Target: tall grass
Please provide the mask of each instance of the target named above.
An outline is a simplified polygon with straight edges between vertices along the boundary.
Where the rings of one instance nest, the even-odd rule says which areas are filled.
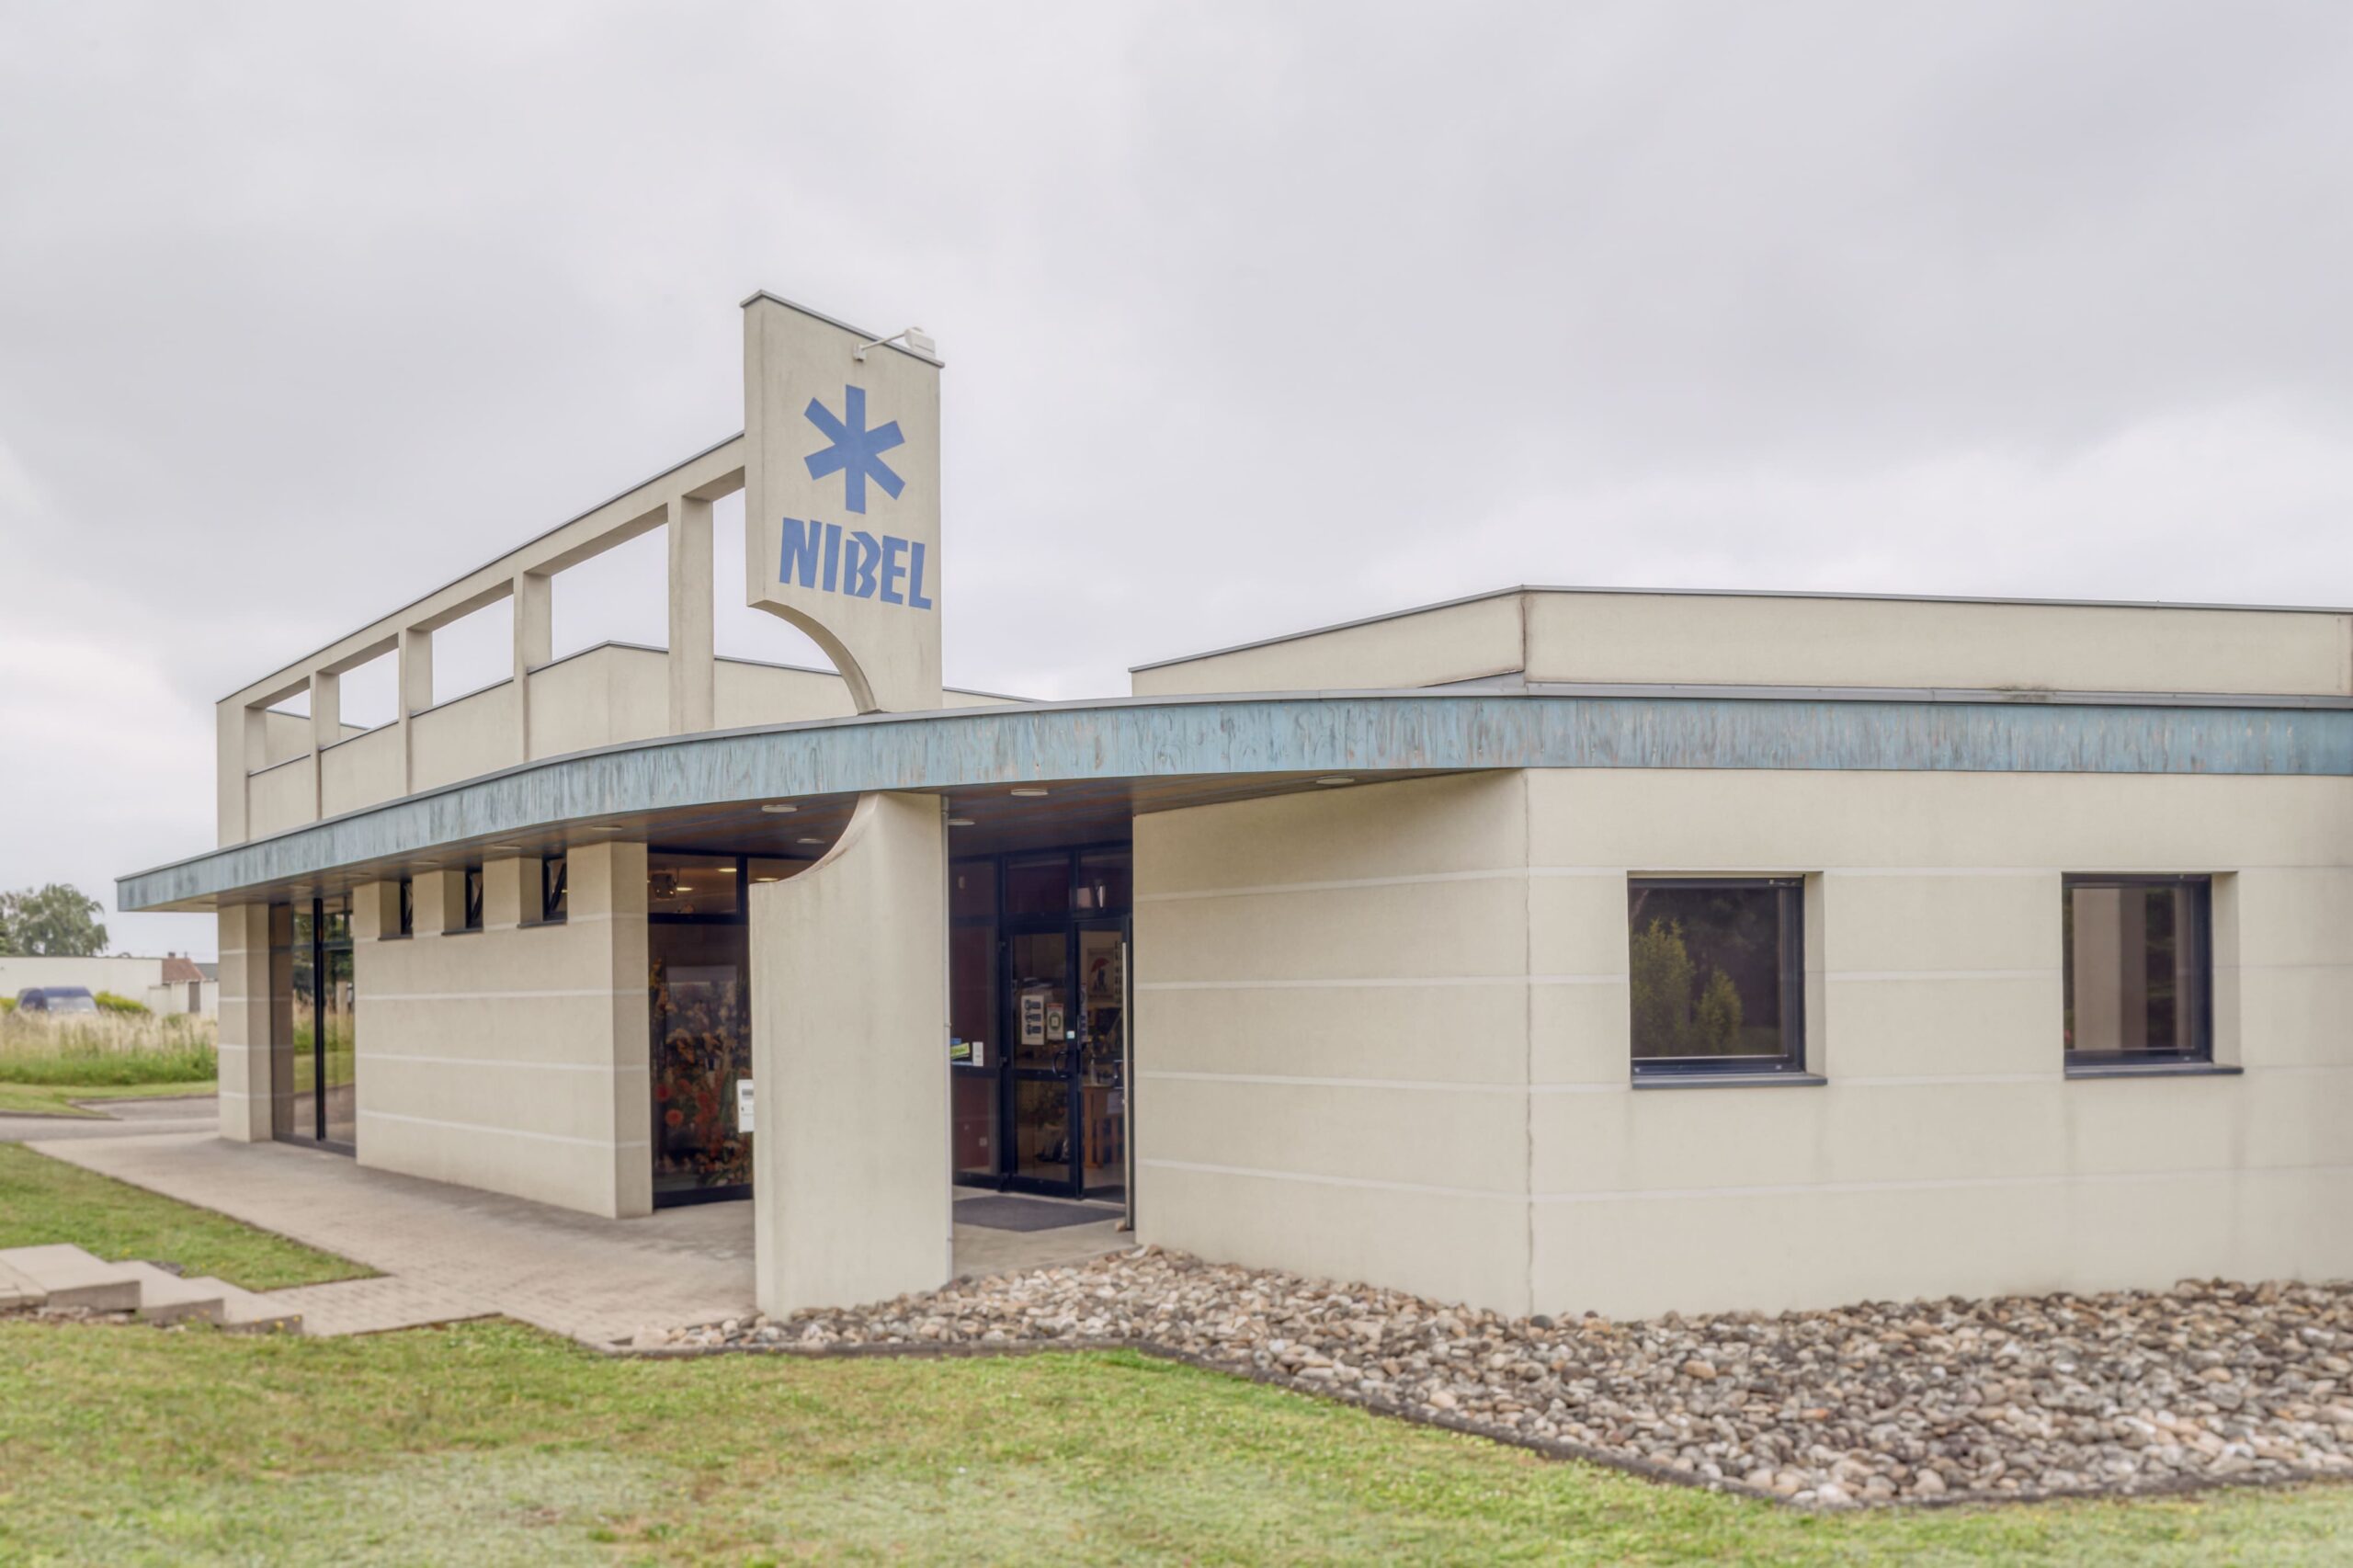
[[[215,1077],[217,1026],[213,1020],[186,1016],[88,1015],[55,1019],[13,1013],[0,1017],[0,1082],[31,1085],[126,1085],[188,1083]]]

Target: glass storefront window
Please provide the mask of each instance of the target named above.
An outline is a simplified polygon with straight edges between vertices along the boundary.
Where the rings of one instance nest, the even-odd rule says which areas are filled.
[[[655,851],[648,856],[649,913],[656,915],[733,916],[741,913],[738,862],[735,857]]]
[[[1071,907],[1072,892],[1068,856],[1062,854],[1039,857],[1029,857],[1006,861],[1003,871],[1004,914],[1009,916],[1063,914]]]

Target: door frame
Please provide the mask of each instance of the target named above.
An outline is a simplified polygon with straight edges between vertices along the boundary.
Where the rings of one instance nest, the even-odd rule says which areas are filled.
[[[1084,1006],[1083,976],[1079,971],[1079,932],[1083,926],[1119,930],[1127,963],[1132,965],[1132,903],[1111,909],[1079,909],[1069,903],[1059,913],[1008,915],[1006,912],[1006,868],[1012,861],[1061,855],[1067,869],[1067,885],[1074,889],[1079,858],[1092,852],[1120,851],[1132,855],[1132,839],[1114,839],[950,858],[950,866],[986,861],[992,868],[991,956],[992,1011],[998,1046],[992,1062],[977,1067],[951,1063],[951,1080],[984,1078],[994,1081],[993,1170],[953,1169],[955,1186],[1073,1199],[1086,1197],[1086,1178],[1083,1063],[1075,1060],[1083,1042],[1064,1041],[1054,1067],[1017,1067],[1017,1005],[1012,982],[1012,937],[1059,931],[1064,939],[1064,1004],[1066,1018],[1075,1018]],[[1022,1174],[1018,1167],[1019,1083],[1063,1082],[1068,1163],[1060,1179]],[[1132,1096],[1131,1074],[1123,1062],[1129,1045],[1123,1045],[1122,1093]],[[1132,1031],[1132,1006],[1122,1006],[1122,1030]],[[949,924],[978,925],[983,917],[969,915]],[[1119,1174],[1122,1187],[1132,1188],[1124,1166]]]

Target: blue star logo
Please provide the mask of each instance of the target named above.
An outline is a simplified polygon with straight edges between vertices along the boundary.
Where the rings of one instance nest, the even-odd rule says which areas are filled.
[[[866,428],[866,393],[863,388],[846,385],[844,415],[837,419],[818,399],[813,398],[803,414],[832,443],[804,459],[812,479],[820,479],[837,471],[845,473],[846,504],[849,512],[866,513],[866,483],[870,475],[893,500],[901,494],[904,481],[879,457],[881,453],[904,443],[896,420],[872,429]]]

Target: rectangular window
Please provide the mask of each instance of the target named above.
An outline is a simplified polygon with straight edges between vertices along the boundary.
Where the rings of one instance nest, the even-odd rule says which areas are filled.
[[[398,882],[398,934],[403,937],[413,937],[415,926],[415,903],[413,880],[404,878]]]
[[[541,863],[541,884],[540,920],[544,923],[561,923],[566,919],[568,908],[567,859],[561,855],[545,858]]]
[[[2068,1067],[2206,1062],[2211,1059],[2211,879],[2203,876],[2068,876],[2063,878],[2064,973],[2064,1052]]]
[[[1637,1076],[1710,1073],[1802,1073],[1803,1069],[1802,881],[1794,877],[1737,879],[1642,879],[1629,881],[1633,1070]]]
[[[480,866],[467,868],[463,873],[463,930],[479,931],[483,928],[483,871]]]

